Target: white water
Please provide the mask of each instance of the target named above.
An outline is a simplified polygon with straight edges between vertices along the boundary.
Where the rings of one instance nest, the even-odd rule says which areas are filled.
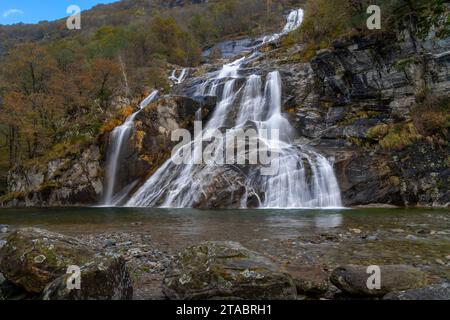
[[[263,38],[263,43],[266,43],[278,40],[278,39],[287,34],[299,28],[300,27],[302,22],[303,22],[304,12],[302,9],[292,11],[287,18],[287,22],[281,33],[277,33],[270,36],[267,36]]]
[[[176,76],[177,70],[173,70],[171,76],[170,74],[169,79],[174,85],[178,85],[180,84],[187,78],[188,74],[188,70],[187,68],[183,68],[178,76],[177,75]]]
[[[134,129],[134,121],[139,112],[157,98],[158,91],[155,90],[139,104],[139,110],[128,117],[122,125],[117,127],[111,132],[110,141],[110,145],[108,151],[108,155],[106,169],[107,169],[102,204],[106,206],[112,206],[117,205],[118,201],[122,200],[124,197],[123,195],[118,197],[114,194],[115,190],[118,166],[120,165],[120,158],[124,148]],[[122,190],[119,194],[124,192]]]
[[[279,169],[272,175],[262,175],[260,165],[246,165],[247,173],[242,175],[246,191],[239,202],[242,208],[246,207],[252,194],[259,199],[259,206],[263,208],[311,208],[342,207],[340,191],[330,162],[323,156],[309,148],[292,144],[293,132],[288,120],[282,115],[282,81],[278,70],[268,74],[263,88],[263,76],[253,74],[246,77],[244,87],[238,87],[237,80],[241,78],[239,74],[243,66],[250,62],[258,54],[254,53],[249,57],[244,57],[224,65],[222,69],[210,75],[208,79],[198,86],[195,95],[217,95],[218,89],[223,87],[215,110],[200,136],[195,138],[193,142],[180,150],[179,154],[189,148],[194,150],[192,158],[197,157],[198,146],[207,144],[211,137],[219,137],[217,129],[226,125],[231,126],[231,132],[236,132],[250,124],[258,131],[258,146],[278,155],[274,160]],[[214,188],[215,178],[227,168],[219,162],[225,148],[225,140],[219,140],[218,146],[213,153],[213,162],[194,164],[176,165],[173,157],[165,162],[128,201],[127,206],[150,207],[174,207],[183,208],[192,207],[201,202],[208,189]],[[276,34],[265,40],[272,41],[299,27],[303,18],[303,12],[300,8],[289,14],[287,23],[281,34]],[[264,129],[278,129],[280,133],[279,137],[267,137],[261,134]],[[237,158],[248,158],[249,152],[237,150]]]

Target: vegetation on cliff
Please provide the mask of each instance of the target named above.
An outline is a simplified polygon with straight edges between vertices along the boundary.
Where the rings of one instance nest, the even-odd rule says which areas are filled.
[[[64,30],[65,21],[43,22],[35,26],[20,25],[0,27],[0,38],[5,39],[2,43],[2,50],[0,81],[0,181],[4,186],[6,171],[12,167],[42,160],[43,156],[61,155],[70,150],[83,148],[87,143],[95,140],[99,133],[110,130],[113,123],[109,119],[118,112],[117,107],[129,105],[133,99],[140,99],[151,87],[164,91],[169,88],[167,72],[169,64],[184,66],[196,66],[201,62],[201,48],[225,38],[249,34],[260,34],[277,27],[283,16],[283,9],[297,1],[267,1],[263,6],[259,0],[221,1],[185,1],[183,7],[166,1],[123,1],[107,6],[99,6],[82,14],[83,26],[80,32]]]

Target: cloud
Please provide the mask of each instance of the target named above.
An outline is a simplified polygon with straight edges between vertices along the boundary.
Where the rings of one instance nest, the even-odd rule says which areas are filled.
[[[5,11],[4,10],[3,17],[6,18],[10,16],[10,15],[19,14],[23,14],[25,13],[21,10],[17,9],[10,9]]]

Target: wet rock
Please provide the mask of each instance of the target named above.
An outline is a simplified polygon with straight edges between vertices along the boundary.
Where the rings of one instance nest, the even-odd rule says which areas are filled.
[[[325,272],[321,266],[293,266],[289,265],[291,266],[285,267],[285,271],[292,277],[296,286],[298,294],[317,295],[327,292],[329,285],[329,275]]]
[[[428,283],[425,273],[411,266],[403,265],[388,265],[380,266],[381,274],[381,289],[369,289],[367,286],[367,281],[370,275],[367,271],[367,266],[350,265],[337,267],[332,273],[330,279],[332,283],[346,294],[354,296],[373,296],[380,297],[385,295],[390,292],[418,288],[428,284]]]
[[[251,299],[296,299],[296,289],[291,277],[282,271],[271,260],[245,248],[237,242],[205,242],[198,245],[190,247],[179,254],[171,264],[163,282],[164,293],[170,299],[207,299],[228,298]]]
[[[36,228],[26,228],[17,230],[8,236],[7,242],[0,250],[0,270],[8,281],[14,285],[23,289],[27,294],[52,299],[126,299],[132,297],[132,288],[129,274],[123,259],[117,255],[97,254],[95,247],[88,246],[74,238]],[[69,266],[79,266],[81,270],[82,289],[78,291],[68,291],[66,281],[69,276],[66,272]]]
[[[427,286],[422,288],[407,290],[396,292],[392,292],[388,294],[383,297],[384,300],[450,300],[450,281],[444,281],[444,282]]]
[[[67,287],[67,282],[69,278],[70,274],[65,274],[59,277],[48,285],[46,287],[43,292],[42,299],[47,300],[130,300],[133,296],[133,290],[131,278],[124,259],[120,257],[112,255],[105,255],[96,258],[81,267],[81,286],[80,290],[74,289],[70,291]]]

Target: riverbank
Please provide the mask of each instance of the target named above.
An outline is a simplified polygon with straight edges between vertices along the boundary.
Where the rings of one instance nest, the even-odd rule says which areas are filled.
[[[425,273],[431,283],[450,278],[450,258],[448,250],[450,246],[450,214],[449,210],[413,209],[294,210],[248,210],[244,211],[226,210],[216,211],[145,209],[121,209],[89,208],[91,209],[0,210],[0,224],[9,224],[8,231],[1,234],[3,240],[16,228],[37,227],[75,237],[87,246],[96,248],[97,252],[118,254],[124,257],[133,283],[134,299],[164,299],[163,280],[174,258],[186,248],[207,241],[233,241],[269,259],[282,268],[289,270],[301,270],[312,281],[327,282],[327,290],[313,296],[300,294],[298,298],[341,299],[343,293],[327,280],[336,268],[347,265],[407,265],[418,269]]]

